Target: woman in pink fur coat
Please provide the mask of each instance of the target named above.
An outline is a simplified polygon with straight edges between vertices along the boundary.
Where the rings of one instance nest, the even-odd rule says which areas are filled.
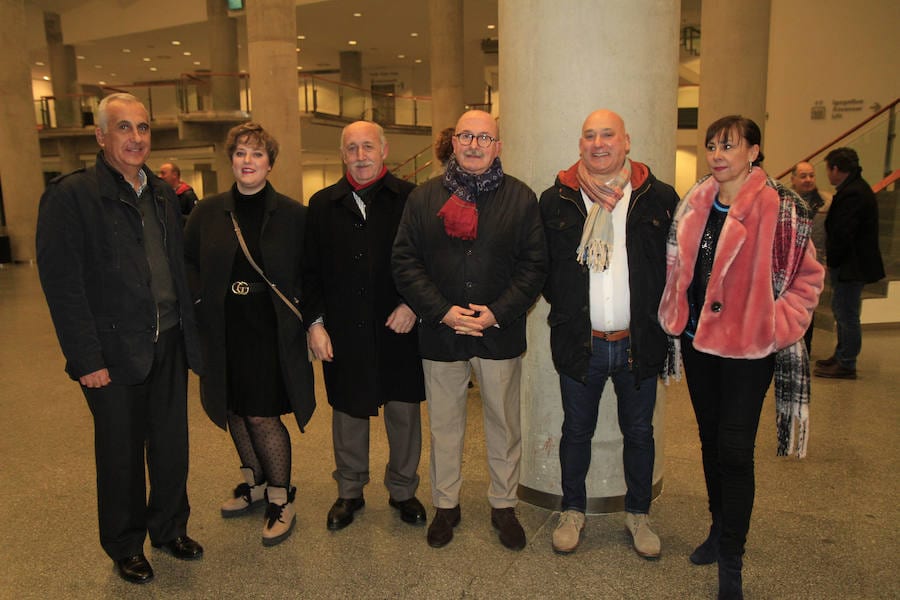
[[[743,598],[741,577],[742,559],[754,498],[754,446],[763,400],[777,369],[776,388],[785,396],[799,396],[798,403],[808,400],[808,361],[801,341],[821,291],[824,272],[809,241],[810,209],[799,197],[768,177],[761,168],[760,129],[753,121],[736,115],[717,120],[706,132],[706,159],[712,174],[700,180],[680,202],[671,228],[667,258],[667,282],[659,309],[660,325],[671,335],[679,337],[688,386],[699,429],[712,524],[708,537],[689,557],[696,564],[719,563],[719,599]]]

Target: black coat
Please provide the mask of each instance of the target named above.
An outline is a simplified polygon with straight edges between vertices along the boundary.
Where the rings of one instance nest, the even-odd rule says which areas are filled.
[[[195,300],[195,309],[201,333],[206,371],[200,382],[201,401],[209,418],[220,427],[226,428],[227,404],[225,302],[230,289],[234,254],[241,252],[229,213],[234,210],[234,202],[233,190],[202,200],[192,211],[185,230],[185,259],[189,281]],[[279,193],[267,182],[265,200],[265,213],[259,242],[266,275],[297,306],[303,293],[301,282],[306,209],[303,205]],[[277,318],[279,352],[282,376],[298,426],[302,431],[315,410],[313,370],[309,361],[304,325],[274,292],[268,292]]]
[[[878,232],[879,221],[876,197],[870,186],[858,172],[849,176],[839,187],[835,194],[825,221],[826,237],[826,254],[827,266],[831,269],[837,269],[839,281],[859,281],[870,283],[884,278],[885,272],[879,247]]]
[[[477,240],[453,239],[445,232],[443,222],[437,215],[451,194],[443,185],[441,177],[433,178],[412,192],[403,216],[393,251],[393,270],[398,289],[419,316],[420,351],[423,358],[438,361],[461,361],[477,357],[497,360],[517,357],[526,350],[525,330],[527,313],[539,295],[547,274],[547,257],[545,240],[536,197],[533,191],[514,177],[505,175],[499,188],[482,194],[476,200],[478,215]],[[485,329],[483,337],[460,335],[440,322],[452,305],[467,307],[469,303],[488,305],[500,326]]]
[[[540,205],[550,256],[550,271],[543,294],[551,306],[548,321],[551,331],[551,351],[555,367],[559,372],[582,382],[586,382],[592,349],[589,291],[589,268],[577,262],[576,253],[587,214],[580,191],[564,186],[557,177],[556,183],[541,194]],[[638,380],[658,374],[664,366],[667,353],[667,337],[659,325],[657,313],[666,278],[666,239],[679,198],[672,187],[657,180],[648,170],[647,178],[633,186],[626,222],[626,247],[628,258],[630,297],[630,322],[632,370]]]
[[[309,322],[322,316],[333,346],[334,361],[322,363],[329,403],[336,409],[359,418],[378,415],[378,407],[389,401],[418,403],[425,399],[424,382],[415,328],[407,334],[397,334],[384,325],[388,316],[403,301],[394,284],[390,268],[391,248],[408,195],[415,186],[388,173],[367,192],[367,219],[363,219],[346,178],[318,192],[310,198],[306,245],[306,298]]]
[[[143,242],[143,227],[141,213],[124,177],[106,164],[100,151],[95,166],[53,179],[41,197],[37,227],[37,256],[40,278],[66,362],[66,370],[72,379],[106,368],[113,382],[124,385],[139,384],[145,380],[152,366],[157,332],[157,308],[150,284],[150,268]],[[178,302],[187,358],[191,369],[201,372],[201,354],[191,298],[185,276],[181,218],[174,192],[166,183],[143,167],[160,223],[172,278]]]

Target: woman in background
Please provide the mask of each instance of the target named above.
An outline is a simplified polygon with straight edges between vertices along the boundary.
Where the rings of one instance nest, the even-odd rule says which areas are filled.
[[[220,509],[224,518],[239,516],[266,500],[262,543],[269,547],[289,537],[295,522],[294,499],[296,488],[291,485],[291,439],[279,415],[293,412],[302,432],[315,407],[313,376],[308,356],[304,325],[284,299],[297,306],[302,293],[301,272],[306,206],[276,192],[267,179],[278,153],[278,142],[257,123],[248,122],[230,129],[225,143],[236,183],[227,192],[202,200],[190,215],[185,234],[186,262],[203,344],[206,373],[201,379],[201,401],[211,421],[230,431],[239,456],[244,480]],[[268,285],[266,277],[282,292],[282,298]],[[265,275],[259,274],[247,256],[247,252]],[[247,248],[243,248],[236,233],[238,228]]]
[[[754,445],[763,401],[777,367],[776,401],[799,406],[808,401],[809,365],[802,339],[823,284],[824,272],[809,241],[810,209],[797,195],[770,179],[759,166],[762,161],[760,128],[751,120],[733,114],[711,123],[706,134],[706,159],[712,174],[700,180],[680,202],[670,231],[667,255],[667,282],[659,309],[659,321],[668,334],[680,337],[687,382],[699,430],[705,479],[712,521],[709,536],[689,557],[694,564],[718,563],[720,600],[742,599],[742,560],[754,499]],[[805,438],[805,424],[801,421],[801,438]]]

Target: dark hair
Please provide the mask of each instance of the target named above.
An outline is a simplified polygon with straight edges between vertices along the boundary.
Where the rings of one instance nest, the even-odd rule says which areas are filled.
[[[840,171],[846,173],[853,173],[858,170],[861,171],[858,154],[854,149],[847,147],[841,147],[833,150],[826,155],[825,160],[829,169],[835,167]]]
[[[275,138],[268,134],[260,124],[253,122],[247,122],[236,126],[229,130],[225,141],[226,147],[226,152],[230,160],[232,159],[235,151],[238,144],[243,143],[245,144],[264,147],[268,155],[269,163],[270,167],[274,165],[279,149],[279,145]]]
[[[714,138],[718,138],[727,137],[732,131],[736,131],[750,146],[755,145],[761,145],[761,133],[757,124],[752,120],[739,115],[730,115],[721,118],[712,123],[706,131],[705,146]],[[763,162],[764,158],[761,148],[756,158],[752,164],[757,167]]]
[[[453,154],[452,138],[455,132],[455,127],[448,127],[440,132],[434,144],[434,150],[436,158],[440,161],[442,165],[445,165]]]

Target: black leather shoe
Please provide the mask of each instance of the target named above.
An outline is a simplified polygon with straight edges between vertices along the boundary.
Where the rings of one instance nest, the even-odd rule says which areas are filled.
[[[389,498],[389,505],[394,508],[398,509],[402,520],[407,523],[414,524],[424,524],[427,519],[425,508],[417,498],[415,496],[403,501],[399,501]]]
[[[203,547],[197,542],[186,535],[177,537],[173,540],[162,544],[152,544],[154,548],[162,549],[176,558],[183,560],[193,560],[200,559],[203,555]]]
[[[513,550],[522,550],[526,544],[526,537],[523,529],[516,516],[514,509],[510,507],[501,509],[492,508],[491,513],[491,519],[492,525],[498,530],[500,542],[507,548]]]
[[[361,497],[348,499],[344,498],[338,498],[329,511],[327,517],[327,528],[334,531],[342,529],[352,523],[354,518],[354,513],[365,505],[365,498]]]
[[[427,535],[427,541],[430,547],[439,548],[445,546],[453,539],[453,528],[457,526],[461,520],[461,510],[459,504],[455,507],[450,509],[437,508],[435,516],[428,528]]]
[[[153,580],[154,574],[151,566],[143,553],[115,560],[115,566],[120,577],[126,581],[138,584],[147,583]]]

